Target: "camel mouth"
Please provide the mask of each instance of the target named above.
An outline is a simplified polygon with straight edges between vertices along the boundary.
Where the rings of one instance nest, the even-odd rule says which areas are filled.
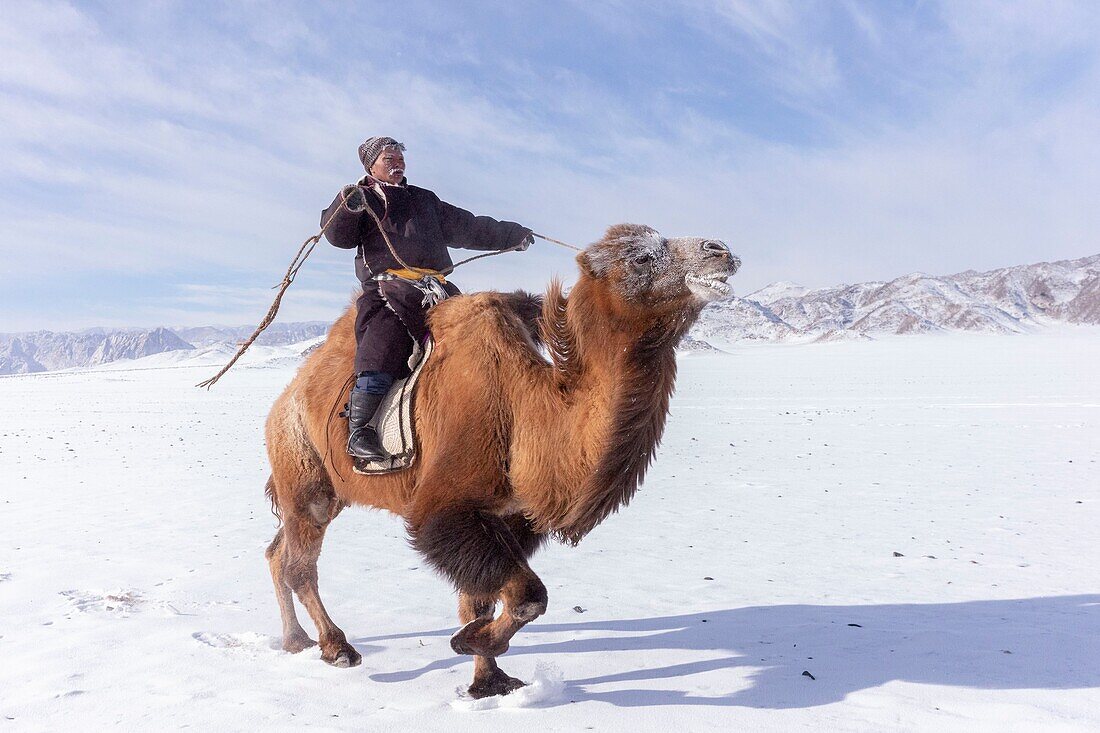
[[[732,287],[725,282],[731,273],[716,273],[705,275],[697,275],[689,273],[685,275],[685,281],[692,293],[700,299],[707,302],[727,297],[732,294]]]

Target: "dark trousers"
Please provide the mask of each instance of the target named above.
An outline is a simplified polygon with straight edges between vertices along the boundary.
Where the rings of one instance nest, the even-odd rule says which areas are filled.
[[[414,342],[421,343],[428,334],[426,322],[427,307],[424,303],[424,293],[413,284],[400,279],[378,281],[368,280],[363,283],[363,292],[357,302],[356,334],[357,346],[354,369],[356,374],[368,371],[384,372],[399,380],[409,375],[408,360],[413,351]],[[449,282],[442,287],[452,296],[460,293],[459,289]]]

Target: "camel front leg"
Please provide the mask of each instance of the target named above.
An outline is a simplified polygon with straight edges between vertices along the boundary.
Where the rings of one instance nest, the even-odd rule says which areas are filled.
[[[469,694],[476,699],[496,695],[505,695],[525,685],[523,681],[509,676],[500,669],[496,663],[495,658],[477,655],[474,658],[474,679],[468,690]],[[492,622],[496,599],[487,597],[478,597],[459,592],[459,621],[465,626],[477,620]]]
[[[522,627],[545,612],[547,604],[547,595],[545,587],[541,581],[525,564],[505,584],[500,591],[503,607],[501,613],[495,618],[476,618],[462,627],[451,639],[452,649],[457,653],[492,658],[502,655],[508,651],[510,640]]]
[[[410,526],[413,543],[432,565],[451,580],[460,593],[460,617],[465,625],[452,637],[451,646],[458,654],[469,654],[475,656],[475,677],[469,691],[474,698],[507,693],[524,684],[499,670],[494,659],[508,650],[510,638],[524,625],[545,612],[547,601],[546,588],[527,563],[527,559],[545,538],[534,533],[528,521],[520,515],[501,517],[473,507],[466,506],[439,510]],[[493,610],[498,597],[504,602],[500,616],[493,619]]]
[[[531,569],[527,561],[546,540],[546,535],[537,533],[528,519],[521,514],[514,514],[498,518],[507,531],[501,532],[499,527],[495,528],[494,534],[507,536],[508,541],[505,549],[509,557],[515,561],[497,596],[503,600],[503,610],[498,618],[484,623],[479,622],[470,625],[456,634],[457,640],[452,640],[452,647],[457,653],[495,652],[489,656],[498,656],[506,652],[511,638],[524,625],[545,612],[547,603],[546,587]]]

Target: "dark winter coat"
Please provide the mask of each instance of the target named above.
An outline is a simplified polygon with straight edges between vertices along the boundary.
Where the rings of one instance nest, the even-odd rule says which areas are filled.
[[[503,250],[518,245],[530,234],[530,230],[515,222],[501,221],[485,216],[476,216],[465,210],[442,201],[432,191],[403,183],[399,186],[383,186],[384,202],[373,188],[366,193],[368,202],[381,219],[394,249],[409,266],[443,271],[453,264],[447,247],[481,250]],[[387,269],[402,269],[402,265],[393,258],[372,217],[366,211],[352,212],[342,205],[342,195],[338,195],[321,216],[322,225],[336,211],[325,231],[326,238],[336,247],[359,250],[355,262],[357,275],[363,283]]]

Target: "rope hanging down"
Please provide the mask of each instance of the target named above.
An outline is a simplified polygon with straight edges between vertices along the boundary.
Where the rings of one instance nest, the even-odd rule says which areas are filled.
[[[214,376],[197,384],[196,387],[209,389],[226,373],[274,320],[278,312],[284,294],[340,209],[339,207],[322,223],[321,230],[303,242],[279,285],[275,286],[278,292],[267,313],[249,338],[242,342],[238,350],[225,366]],[[388,250],[397,262],[407,269],[414,269],[403,260],[393,246],[379,218],[368,204],[365,209],[373,219],[382,235]],[[452,265],[442,272],[447,275],[459,266],[480,258],[502,254],[518,250],[518,246],[504,250],[486,253],[470,257]],[[580,248],[540,234],[532,232],[533,236],[563,247],[580,252]],[[341,206],[352,211],[347,205],[347,198],[341,190]]]

